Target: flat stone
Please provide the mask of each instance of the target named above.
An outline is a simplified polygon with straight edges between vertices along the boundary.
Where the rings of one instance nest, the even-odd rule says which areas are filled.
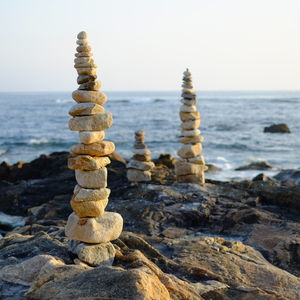
[[[77,71],[78,75],[87,75],[96,76],[96,68],[78,68]]]
[[[77,185],[76,185],[74,189],[74,192],[73,197],[74,201],[98,201],[108,199],[111,191],[107,188],[95,189],[90,189],[82,188],[81,186]]]
[[[94,55],[90,52],[77,52],[79,53],[75,53],[75,57],[90,57]]]
[[[81,187],[91,189],[98,189],[107,187],[107,170],[105,167],[100,169],[92,171],[88,171],[78,170],[80,169],[75,170],[75,177],[77,182]]]
[[[152,152],[148,149],[146,148],[144,149],[134,149],[131,151],[135,154],[140,155],[150,155],[151,153]]]
[[[151,157],[148,155],[142,155],[136,154],[131,157],[135,160],[140,161],[144,161],[148,162],[151,161]]]
[[[189,88],[183,88],[182,91],[182,93],[186,94],[190,94],[195,95],[196,94],[196,90]]]
[[[113,142],[107,141],[100,141],[102,142],[98,142],[86,145],[84,144],[77,144],[72,146],[70,150],[71,153],[75,155],[84,155],[99,156],[103,156],[108,155],[114,152],[115,148],[115,146]]]
[[[199,156],[202,151],[202,145],[199,143],[195,144],[186,144],[184,145],[179,149],[177,153],[180,157],[185,158],[191,158]]]
[[[77,83],[80,84],[81,84],[94,81],[95,79],[96,81],[97,75],[79,75],[77,78]]]
[[[111,113],[101,113],[103,114],[98,114],[89,116],[73,117],[73,118],[69,120],[69,129],[73,131],[101,131],[106,130],[110,128],[113,122]]]
[[[78,69],[83,68],[97,68],[97,66],[92,60],[91,62],[87,62],[76,64],[75,63],[74,68]]]
[[[78,103],[71,107],[70,111],[69,109],[69,114],[72,116],[87,116],[91,115],[100,114],[104,113],[105,111],[104,107],[98,104],[94,103]]]
[[[90,52],[92,49],[93,48],[89,45],[81,45],[77,47],[76,50],[78,52]]]
[[[147,147],[144,143],[138,142],[137,141],[134,145],[134,148],[137,149],[146,149]]]
[[[72,93],[72,97],[76,102],[81,103],[89,102],[96,103],[100,105],[102,105],[106,103],[107,99],[106,95],[104,93],[97,91],[88,91],[80,90],[76,90]]]
[[[200,155],[201,156],[199,156],[192,158],[187,159],[187,161],[194,164],[205,165],[205,161],[204,157]]]
[[[138,170],[147,171],[153,169],[155,166],[156,165],[152,162],[145,162],[134,160],[132,158],[127,165],[127,168],[138,169]]]
[[[195,112],[197,111],[196,106],[181,105],[180,108],[180,112]]]
[[[195,130],[181,130],[181,135],[185,137],[195,137],[200,135],[201,133],[202,132],[198,129],[193,129]]]
[[[88,36],[86,32],[84,31],[82,31],[78,33],[77,38],[80,39],[87,39]]]
[[[196,99],[181,99],[181,100],[180,102],[185,105],[191,106],[195,106],[197,102]]]
[[[197,164],[192,163],[181,160],[177,160],[175,163],[175,172],[176,176],[188,175],[193,174],[201,174],[203,173],[205,169],[203,165]]]
[[[187,100],[196,100],[197,98],[197,96],[193,94],[189,94],[183,93],[181,94],[182,98],[183,98]]]
[[[193,89],[193,85],[191,81],[185,82],[185,80],[181,86],[182,88]]]
[[[74,59],[74,63],[77,64],[90,63],[94,63],[94,62],[93,58],[89,57],[78,57]]]
[[[77,45],[86,45],[90,42],[86,39],[78,39],[76,42]]]
[[[194,183],[205,184],[205,178],[204,171],[202,174],[198,174],[188,175],[178,176],[177,178],[177,182],[180,183]]]
[[[80,142],[84,144],[90,144],[102,141],[104,139],[105,135],[105,131],[81,131],[80,133],[79,131]]]
[[[181,125],[181,128],[185,130],[192,130],[197,129],[200,125],[200,119],[196,120],[183,122]]]
[[[149,171],[143,171],[135,169],[128,169],[127,172],[127,177],[129,181],[134,182],[140,182],[151,181],[151,172]]]
[[[73,212],[69,217],[65,229],[65,234],[70,238],[81,241],[87,243],[98,244],[102,243],[106,243],[116,239],[120,236],[123,226],[123,219],[120,214],[112,212],[105,212],[101,217],[95,218],[80,218]]]
[[[205,140],[204,139],[202,136],[198,135],[199,136],[191,137],[181,137],[179,138],[179,142],[183,144],[190,144],[201,143]]]
[[[68,168],[72,170],[74,170],[78,169],[87,171],[96,170],[104,167],[110,163],[111,162],[109,158],[107,157],[94,157],[87,155],[76,155],[78,156],[70,157],[68,159]]]
[[[181,121],[188,121],[200,119],[200,112],[198,111],[194,112],[180,112],[180,117]]]
[[[91,266],[95,267],[102,266],[111,266],[114,260],[115,255],[116,251],[112,243],[108,242],[104,243],[92,245],[88,244],[80,243],[75,249],[75,251],[78,257],[82,262],[86,263]]]
[[[82,217],[99,217],[103,215],[104,214],[104,210],[107,205],[109,199],[105,199],[97,201],[76,201],[72,199],[70,202],[72,209],[76,214],[77,216]]]
[[[82,90],[99,91],[101,87],[101,83],[98,81],[94,81],[90,82],[87,82],[80,85],[78,89],[81,90]]]

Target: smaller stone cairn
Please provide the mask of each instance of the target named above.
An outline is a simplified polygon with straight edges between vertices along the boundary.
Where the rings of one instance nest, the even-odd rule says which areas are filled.
[[[73,131],[78,131],[81,143],[73,146],[70,151],[72,155],[68,161],[68,167],[75,171],[75,175],[77,183],[74,189],[74,193],[71,202],[71,206],[74,212],[69,217],[65,229],[66,236],[72,239],[71,246],[71,251],[75,253],[80,260],[94,266],[112,264],[115,253],[114,246],[109,242],[116,239],[120,236],[123,225],[123,219],[118,213],[110,212],[105,212],[111,190],[107,188],[107,170],[106,166],[110,163],[109,155],[115,150],[114,142],[104,141],[105,135],[104,131],[110,128],[112,124],[112,114],[106,113],[103,106],[107,99],[105,94],[100,91],[101,83],[97,81],[96,66],[92,58],[91,47],[88,42],[86,32],[80,32],[77,37],[77,52],[75,55],[75,65],[78,75],[77,81],[79,88],[72,93],[72,97],[77,103],[70,109],[69,113],[72,117],[69,122],[69,129]]]
[[[175,164],[175,173],[177,178],[177,182],[205,183],[205,177],[204,172],[206,169],[204,157],[201,156],[202,148],[201,144],[204,140],[199,129],[200,123],[200,113],[196,107],[196,91],[193,89],[192,76],[188,69],[183,73],[182,96],[181,103],[183,104],[180,108],[180,118],[182,122],[181,127],[181,134],[179,142],[183,144],[177,153],[180,157]]]
[[[151,151],[147,147],[144,142],[144,131],[140,130],[135,132],[135,142],[133,152],[134,155],[127,165],[127,177],[129,181],[134,182],[145,182],[151,180],[151,171],[154,167],[154,163],[152,162],[150,157]]]

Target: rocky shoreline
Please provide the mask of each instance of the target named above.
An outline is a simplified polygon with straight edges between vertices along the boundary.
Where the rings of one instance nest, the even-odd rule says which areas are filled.
[[[69,241],[63,232],[67,217],[71,212],[70,201],[75,183],[74,172],[67,169],[68,152],[61,152],[42,156],[30,163],[20,163],[12,166],[2,163],[0,167],[0,203],[1,211],[8,214],[26,217],[26,225],[10,230],[0,242],[0,299],[200,299],[300,299],[300,216],[300,190],[297,170],[284,171],[273,179],[261,175],[250,181],[234,182],[223,182],[208,180],[205,185],[177,183],[171,159],[154,161],[156,165],[152,172],[152,179],[149,183],[131,184],[126,177],[126,163],[115,154],[110,158],[112,162],[108,167],[108,187],[112,191],[107,210],[119,212],[124,219],[124,231],[118,240],[112,241],[117,253],[112,267],[96,267],[97,253],[91,254],[83,264],[70,249]]]

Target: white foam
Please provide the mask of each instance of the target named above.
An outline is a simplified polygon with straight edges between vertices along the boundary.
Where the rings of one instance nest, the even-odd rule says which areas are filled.
[[[5,149],[0,149],[0,155],[2,155],[6,153],[8,151]]]
[[[44,144],[49,142],[48,139],[44,138],[40,138],[42,139],[31,139],[29,140],[29,144]]]

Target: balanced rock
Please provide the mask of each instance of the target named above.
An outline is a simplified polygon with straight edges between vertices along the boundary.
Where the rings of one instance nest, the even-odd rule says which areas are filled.
[[[136,169],[144,171],[148,171],[154,168],[154,163],[150,161],[151,162],[136,161],[138,160],[131,159],[127,165],[127,168]]]
[[[71,107],[70,111],[69,109],[69,114],[72,116],[86,116],[98,114],[101,114],[105,112],[105,110],[102,106],[95,103],[79,103]]]
[[[100,141],[102,142],[98,142],[86,145],[84,144],[79,144],[72,146],[70,150],[72,154],[79,155],[80,155],[103,156],[108,155],[114,152],[115,148],[115,144],[109,141]]]
[[[73,197],[74,201],[79,201],[77,202],[83,201],[87,202],[88,201],[97,201],[101,200],[108,199],[108,198],[110,194],[110,189],[106,188],[96,189],[90,189],[82,188],[81,186],[77,185],[76,185],[74,189],[74,193]]]
[[[104,167],[110,163],[111,162],[109,158],[107,157],[93,157],[89,155],[79,155],[72,157],[68,158],[68,168],[72,170],[80,169],[81,170],[96,170]]]
[[[197,156],[199,156],[202,151],[202,145],[199,143],[195,144],[184,144],[177,153],[180,157],[185,158],[193,158]]]
[[[72,209],[76,214],[77,216],[82,217],[99,217],[104,214],[104,210],[107,205],[108,201],[108,199],[101,200],[95,201],[77,201],[73,199],[70,201]]]
[[[73,118],[69,120],[69,129],[73,131],[102,131],[110,128],[112,124],[112,114],[108,113],[101,113],[103,114],[89,115],[91,116],[73,117]]]
[[[99,91],[92,91],[80,90],[76,90],[72,93],[72,97],[76,102],[81,103],[89,102],[94,103],[101,105],[105,104],[107,100],[107,98],[105,94]],[[90,75],[90,76],[92,75],[88,74],[86,75]]]
[[[151,179],[151,172],[149,171],[144,171],[137,169],[128,169],[127,172],[127,177],[129,181],[133,182],[137,182],[150,181]]]
[[[85,171],[77,169],[75,171],[75,177],[77,182],[81,187],[93,189],[105,188],[107,185],[107,170],[105,167],[100,169],[92,171]]]
[[[80,142],[84,144],[90,144],[102,141],[105,137],[105,132],[103,131],[80,131],[79,134]]]

